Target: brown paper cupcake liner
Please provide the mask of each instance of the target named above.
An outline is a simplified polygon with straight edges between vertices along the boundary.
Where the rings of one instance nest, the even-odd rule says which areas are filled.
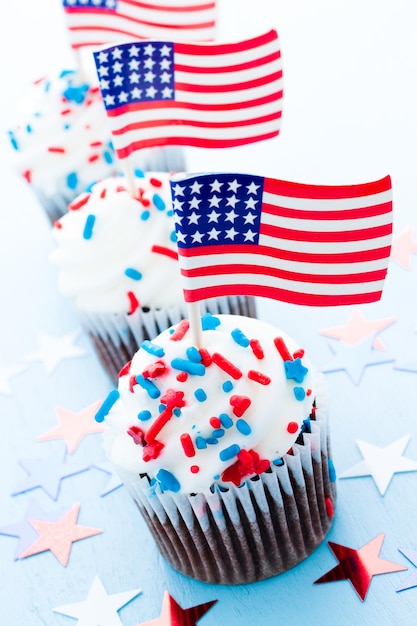
[[[138,506],[152,533],[161,553],[172,567],[185,575],[208,583],[237,584],[259,581],[286,571],[305,559],[323,541],[333,522],[336,494],[333,472],[329,471],[330,447],[327,419],[327,407],[316,409],[311,424],[311,432],[302,434],[290,453],[284,455],[281,465],[272,465],[270,469],[239,487],[232,486],[227,490],[217,488],[212,492],[189,495],[162,493],[150,485],[147,476],[139,477],[117,470]],[[321,407],[319,394],[317,404]]]
[[[154,338],[163,331],[187,317],[188,313],[185,303],[177,306],[164,309],[152,309],[138,308],[132,315],[122,314],[95,314],[79,313],[80,323],[91,339],[97,354],[104,368],[109,375],[113,383],[117,384],[119,372],[132,357],[139,348],[144,340]],[[201,310],[202,314],[208,311],[213,314],[228,314],[243,315],[249,317],[256,317],[255,300],[251,297],[239,296],[215,298],[201,303]]]

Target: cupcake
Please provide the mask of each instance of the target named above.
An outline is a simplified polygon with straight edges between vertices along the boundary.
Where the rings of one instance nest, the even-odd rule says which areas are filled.
[[[83,193],[70,204],[68,212],[54,224],[53,233],[57,246],[51,257],[58,270],[58,286],[63,295],[71,300],[79,317],[81,324],[90,336],[101,360],[112,380],[116,382],[120,371],[145,340],[153,337],[184,318],[187,313],[180,280],[171,196],[168,173],[162,172],[144,173],[137,170],[133,181],[137,191],[134,197],[128,192],[125,179],[119,176],[111,177],[93,185],[91,191]],[[215,298],[202,304],[203,311],[255,315],[254,298],[242,297]]]
[[[8,132],[11,144],[15,151],[14,169],[28,182],[52,223],[67,212],[68,204],[93,183],[104,178],[120,173],[121,169],[115,158],[108,121],[99,87],[81,77],[75,70],[65,70],[55,77],[45,77],[35,82],[20,107],[18,125]],[[184,168],[182,152],[176,148],[154,148],[137,151],[132,157],[132,166],[147,170],[177,171]]]
[[[162,554],[170,565],[183,574],[208,583],[235,584],[255,582],[284,572],[306,558],[324,539],[332,524],[336,502],[335,477],[330,451],[326,386],[322,375],[309,362],[301,348],[283,332],[266,323],[248,317],[206,314],[202,316],[201,346],[196,347],[186,319],[150,341],[146,341],[121,373],[117,389],[111,391],[96,415],[97,421],[105,421],[104,446],[107,455],[137,504]]]

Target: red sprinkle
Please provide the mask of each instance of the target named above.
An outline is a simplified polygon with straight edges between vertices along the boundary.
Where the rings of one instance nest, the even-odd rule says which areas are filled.
[[[100,194],[100,198],[103,199],[104,199],[107,193],[107,189],[104,188],[104,190],[103,188]]]
[[[100,159],[100,155],[96,154],[95,154],[88,156],[88,162],[92,163]]]
[[[180,441],[184,451],[185,455],[190,458],[195,456],[195,451],[193,443],[191,438],[189,434],[185,433],[180,435]]]
[[[162,411],[153,423],[148,430],[146,434],[146,443],[149,444],[153,443],[155,441],[156,437],[159,433],[172,417],[173,412],[172,408],[167,408],[163,411]]]
[[[140,197],[140,201],[145,208],[150,206],[151,205],[151,201],[149,199]]]
[[[302,359],[305,353],[305,350],[301,348],[300,348],[293,353],[293,357],[294,359],[298,358]]]
[[[132,394],[134,389],[133,389],[136,384],[137,386],[136,376],[131,376],[129,380],[129,389]]]
[[[58,220],[56,220],[53,225],[54,227],[58,229],[62,229],[62,225],[60,221]]]
[[[278,337],[274,339],[274,343],[283,360],[286,361],[290,361],[294,360],[288,349],[282,337]]]
[[[177,391],[173,389],[168,389],[161,397],[161,402],[168,408],[181,408],[185,406],[184,393],[183,391]]]
[[[192,465],[190,468],[191,473],[195,474],[199,472],[200,469],[199,466],[195,465]]]
[[[270,465],[269,461],[261,459],[258,454],[253,450],[241,450],[237,456],[237,461],[226,469],[222,474],[222,480],[226,482],[233,482],[236,486],[240,486],[242,477],[254,474],[260,474],[268,469]]]
[[[149,180],[150,184],[156,187],[161,187],[163,183],[158,179],[154,177],[151,177]]]
[[[328,516],[329,517],[333,517],[334,513],[334,510],[332,502],[330,498],[326,496],[325,500],[326,512]]]
[[[51,146],[47,148],[48,151],[54,153],[65,153],[65,148],[61,147],[57,147]]]
[[[31,182],[32,172],[31,170],[27,170],[23,172],[22,175],[30,185]]]
[[[133,425],[135,426],[131,426],[127,431],[127,434],[131,436],[135,444],[143,446],[145,442],[144,435],[143,431],[137,426]]]
[[[130,359],[120,371],[118,375],[119,379],[122,376],[129,374],[130,371],[131,361]]]
[[[264,353],[262,347],[257,339],[251,339],[250,342],[250,346],[256,358],[260,360],[264,358]]]
[[[251,404],[251,399],[248,397],[235,394],[230,397],[229,402],[233,408],[233,412],[237,417],[241,417],[249,407]]]
[[[134,313],[139,307],[139,302],[133,292],[130,291],[126,293],[130,303],[130,306],[128,314],[130,315]]]
[[[176,377],[176,379],[180,382],[185,382],[188,378],[188,374],[185,372],[179,372]]]
[[[312,392],[311,388],[310,390],[309,388],[306,392],[306,396],[310,396]]]
[[[220,419],[218,417],[214,416],[210,418],[209,422],[211,426],[215,429],[217,429],[221,428],[222,424]]]
[[[207,349],[204,348],[200,348],[199,351],[201,357],[201,361],[204,366],[207,367],[213,362],[210,354]]]
[[[61,110],[61,115],[67,115],[72,113],[72,111],[69,107],[68,109]]]
[[[173,333],[169,338],[173,341],[178,341],[182,339],[183,339],[189,328],[189,322],[186,318],[180,321],[180,322]]]
[[[90,146],[93,147],[99,147],[103,145],[103,142],[101,141],[93,141],[95,142],[90,142]]]
[[[158,457],[165,445],[156,440],[151,443],[146,444],[143,449],[143,461],[147,462]]]
[[[167,368],[166,364],[163,361],[159,360],[151,364],[142,371],[142,375],[146,378],[155,378],[162,375],[166,372]]]
[[[297,423],[295,422],[289,422],[287,425],[287,431],[291,434],[295,434],[299,429],[299,427]]]
[[[219,367],[233,378],[236,380],[242,377],[242,373],[240,369],[222,355],[218,353],[213,353],[212,357],[212,361]]]
[[[261,372],[254,370],[249,370],[248,373],[248,378],[263,385],[267,385],[271,383],[271,378],[265,374]]]
[[[91,194],[90,193],[86,193],[76,202],[74,202],[70,203],[68,208],[73,211],[78,210],[84,206],[89,200],[91,196]]]
[[[151,247],[151,251],[155,253],[164,255],[175,260],[178,260],[178,253],[175,251],[167,247],[159,245],[154,245]]]

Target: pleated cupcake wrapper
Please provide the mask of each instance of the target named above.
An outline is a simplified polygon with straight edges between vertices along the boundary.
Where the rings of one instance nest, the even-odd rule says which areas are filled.
[[[163,555],[170,565],[183,574],[208,583],[237,584],[258,581],[286,571],[307,557],[323,540],[331,526],[333,519],[326,506],[330,500],[334,509],[336,500],[335,484],[330,481],[328,462],[330,450],[327,422],[327,410],[324,406],[316,411],[316,420],[311,422],[311,433],[303,434],[304,442],[293,446],[293,454],[284,454],[284,464],[280,466],[273,465],[270,470],[238,487],[232,485],[229,489],[191,495],[179,495],[168,492],[162,493],[150,485],[147,477],[140,477],[117,470],[141,511]]]
[[[117,383],[119,372],[123,367],[133,356],[145,339],[153,339],[164,330],[177,323],[189,315],[185,303],[176,306],[162,309],[149,309],[139,308],[132,314],[93,314],[78,312],[81,325],[91,338],[97,353],[103,365],[113,382]],[[201,303],[201,313],[208,311],[213,314],[237,314],[252,317],[256,316],[254,298],[242,296],[232,296],[230,297],[214,298]]]
[[[67,188],[65,190],[51,194],[47,194],[41,187],[34,184],[30,186],[38,201],[43,208],[49,220],[52,224],[68,212],[68,205],[75,200],[78,195],[90,187],[96,181],[120,174],[120,165],[116,162],[107,164],[103,160],[101,175],[94,180],[90,180],[81,181],[74,190]],[[145,149],[136,153],[132,159],[131,167],[140,169],[145,172],[171,172],[185,171],[185,163],[183,149],[173,146],[161,147]],[[64,176],[58,176],[64,186]]]

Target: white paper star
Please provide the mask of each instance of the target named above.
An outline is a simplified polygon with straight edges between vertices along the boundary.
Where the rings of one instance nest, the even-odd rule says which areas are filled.
[[[394,474],[397,473],[417,471],[417,462],[402,456],[411,436],[407,435],[384,447],[376,446],[359,440],[356,442],[364,459],[364,460],[339,475],[340,479],[357,477],[372,476],[381,495],[384,495]]]
[[[78,626],[123,626],[117,612],[142,592],[138,589],[108,595],[99,577],[96,576],[91,587],[86,600],[54,608],[53,611],[73,618],[78,619]]]
[[[24,357],[24,360],[34,362],[42,362],[47,375],[51,374],[64,359],[83,356],[87,352],[79,346],[73,345],[79,334],[79,330],[57,337],[52,336],[45,333],[40,334],[39,350]]]
[[[9,395],[12,393],[9,381],[13,377],[26,370],[27,366],[16,365],[14,366],[7,366],[0,360],[0,394],[5,394]]]

